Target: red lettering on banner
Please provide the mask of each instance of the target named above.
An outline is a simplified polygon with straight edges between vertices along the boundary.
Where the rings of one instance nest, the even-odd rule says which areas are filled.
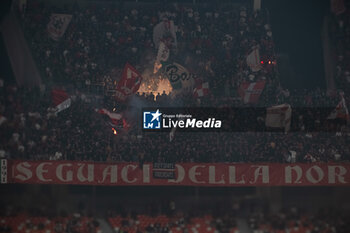
[[[144,164],[141,170],[138,163],[96,163],[76,161],[30,161],[8,160],[8,166],[12,172],[9,172],[8,182],[13,183],[46,184],[79,184],[102,185],[174,185],[197,186],[287,186],[343,185],[348,185],[350,178],[350,163],[346,163],[336,164],[332,163],[290,164],[279,164],[275,163],[255,164],[241,163],[237,164],[215,163],[180,163],[175,165],[175,179],[156,179],[152,177],[152,164],[148,163]]]

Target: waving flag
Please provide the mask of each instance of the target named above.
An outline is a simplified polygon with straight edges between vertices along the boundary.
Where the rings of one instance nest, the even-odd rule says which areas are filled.
[[[123,71],[121,80],[118,83],[116,93],[117,91],[116,96],[119,100],[123,101],[127,98],[126,97],[131,95],[137,92],[141,84],[142,78],[142,77],[138,71],[132,66],[128,63],[126,63],[126,64]]]
[[[261,68],[260,59],[259,48],[256,48],[252,50],[250,54],[249,53],[246,59],[246,62],[249,67],[250,67],[253,72],[256,72],[260,70]]]
[[[97,112],[103,115],[107,115],[110,119],[112,124],[115,125],[117,125],[119,120],[123,119],[122,118],[122,114],[118,114],[118,113],[111,112],[108,110],[104,108],[100,109],[98,109]]]
[[[173,62],[165,65],[163,70],[164,74],[169,80],[171,85],[174,90],[183,88],[184,89],[191,87],[194,83],[195,74],[189,72],[186,68],[181,65],[177,63]]]
[[[47,26],[47,30],[50,37],[54,40],[58,41],[64,34],[72,18],[72,15],[66,14],[51,14],[50,20]]]
[[[160,42],[169,38],[173,41],[174,45],[177,46],[177,42],[175,30],[175,26],[173,20],[169,20],[165,19],[159,23],[154,27],[153,32],[153,41],[155,45],[155,48],[158,48],[160,46]]]
[[[341,93],[341,99],[337,106],[336,107],[331,113],[328,117],[327,119],[344,119],[349,120],[350,118],[349,112],[343,95]]]
[[[52,98],[54,105],[56,109],[55,113],[57,114],[58,113],[70,107],[71,105],[71,99],[67,93],[63,90],[59,89],[53,89],[51,95],[52,93]]]
[[[254,83],[245,82],[240,85],[238,92],[244,103],[254,103],[258,102],[260,96],[264,89],[266,81],[264,79],[263,81],[253,82]]]
[[[195,88],[193,94],[195,98],[201,97],[205,96],[209,94],[209,84],[210,83],[206,82],[201,84]]]
[[[284,104],[280,105],[274,106],[267,108],[267,113],[266,117],[265,124],[267,127],[276,128],[284,128],[286,133],[290,130],[291,118],[292,110],[290,105],[288,104]]]

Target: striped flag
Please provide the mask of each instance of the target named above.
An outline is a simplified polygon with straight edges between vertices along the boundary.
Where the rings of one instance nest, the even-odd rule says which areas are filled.
[[[116,98],[121,101],[125,101],[127,97],[137,92],[140,86],[142,81],[142,77],[140,73],[131,65],[127,62],[126,64],[123,71],[122,76],[120,80],[117,85],[116,92]]]
[[[246,59],[246,62],[249,67],[250,67],[253,72],[256,72],[260,70],[261,68],[260,59],[259,48],[256,48],[252,50],[250,54],[249,53]]]
[[[203,83],[196,87],[193,92],[194,97],[197,98],[205,96],[209,94],[209,84],[210,83],[207,82]]]
[[[264,89],[266,81],[264,80],[260,81],[251,83],[247,82],[243,82],[240,86],[238,92],[244,103],[254,103],[258,102],[260,96]]]
[[[118,125],[118,121],[122,119],[122,114],[111,112],[108,110],[104,108],[100,109],[98,109],[97,112],[103,115],[107,115],[110,119],[112,124],[114,125]]]
[[[57,114],[58,113],[70,107],[71,105],[71,99],[67,93],[63,90],[59,89],[53,89],[51,95],[52,93],[52,100],[56,109],[55,113]]]

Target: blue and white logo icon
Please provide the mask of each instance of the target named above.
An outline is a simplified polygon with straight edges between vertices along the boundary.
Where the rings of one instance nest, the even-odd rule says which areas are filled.
[[[159,109],[156,110],[158,111],[147,111],[143,112],[143,129],[160,129],[161,127],[161,117],[162,113],[159,112]]]

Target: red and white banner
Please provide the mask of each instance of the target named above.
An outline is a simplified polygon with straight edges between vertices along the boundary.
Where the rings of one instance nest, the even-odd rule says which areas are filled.
[[[267,113],[265,121],[265,125],[268,127],[277,128],[284,128],[286,133],[290,130],[291,118],[292,110],[290,105],[288,104],[284,104],[280,105],[274,106],[267,108]]]
[[[62,37],[66,30],[72,18],[72,15],[66,14],[51,14],[50,20],[47,26],[47,30],[49,35],[52,39],[57,41]]]
[[[59,89],[53,89],[51,93],[52,97],[52,100],[56,109],[55,113],[58,113],[70,107],[71,105],[71,99],[69,95],[63,90]]]
[[[123,71],[121,79],[118,83],[117,85],[116,96],[119,100],[123,101],[127,98],[126,97],[131,95],[137,92],[140,86],[142,81],[142,77],[140,73],[132,66],[128,63],[126,63],[126,64]]]
[[[195,98],[206,96],[209,94],[209,84],[210,83],[206,82],[199,85],[199,86],[195,88],[193,94]]]
[[[122,119],[122,114],[117,113],[113,112],[111,112],[108,110],[104,108],[102,109],[98,109],[97,112],[101,114],[106,115],[108,116],[113,124],[116,125],[118,124],[118,121]]]
[[[254,103],[258,102],[260,96],[264,89],[266,81],[264,80],[262,81],[260,81],[251,83],[247,82],[243,82],[240,86],[238,92],[244,103]]]
[[[144,164],[141,170],[139,163],[99,163],[75,161],[28,161],[8,160],[7,163],[7,182],[12,183],[51,184],[70,184],[93,185],[131,185],[142,186],[146,185],[187,186],[348,186],[350,182],[350,163],[323,163],[289,164],[265,163],[258,164],[240,163],[235,164],[217,163],[180,163],[175,165],[175,179],[156,179],[152,177],[152,164],[148,163]]]
[[[246,59],[246,62],[249,67],[250,67],[253,72],[256,72],[260,70],[261,69],[260,58],[259,48],[256,48],[252,50],[250,54],[249,53]]]

